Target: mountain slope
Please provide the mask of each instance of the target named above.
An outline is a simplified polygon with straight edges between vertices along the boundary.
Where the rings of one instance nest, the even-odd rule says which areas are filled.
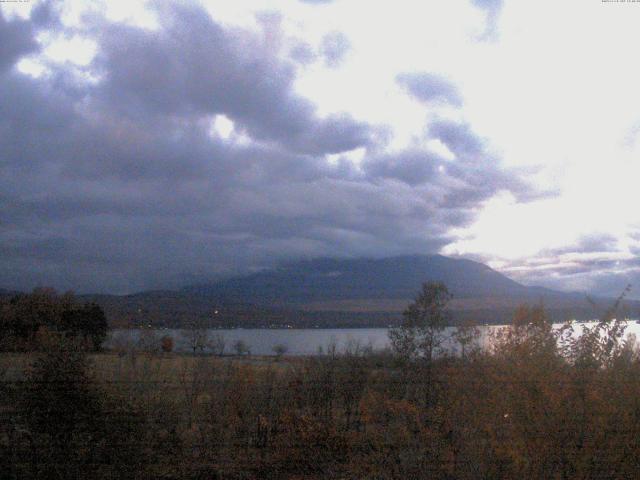
[[[450,306],[456,319],[472,319],[484,323],[503,323],[509,321],[515,308],[522,303],[543,303],[552,319],[559,321],[571,318],[590,319],[598,317],[613,303],[613,299],[596,299],[597,306],[590,303],[584,294],[555,291],[545,288],[524,286],[483,264],[471,260],[433,255],[414,255],[374,259],[369,258],[351,259],[324,258],[290,263],[275,269],[233,278],[207,285],[187,287],[182,292],[196,297],[248,303],[268,308],[281,308],[319,315],[332,314],[374,315],[387,319],[398,319],[400,313],[415,296],[424,281],[443,281],[454,296]],[[632,316],[637,317],[640,302],[627,302]]]
[[[280,268],[225,280],[217,283],[185,288],[187,292],[268,304],[286,304],[330,300],[365,299],[411,299],[424,281],[443,281],[455,298],[492,297],[526,297],[539,293],[514,281],[483,264],[469,260],[450,258],[439,255],[420,256],[416,255],[373,259],[368,258],[354,259],[335,259],[327,258],[291,263]]]

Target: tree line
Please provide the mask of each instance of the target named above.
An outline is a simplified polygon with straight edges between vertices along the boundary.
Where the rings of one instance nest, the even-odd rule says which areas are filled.
[[[71,292],[60,295],[54,289],[46,288],[34,289],[32,293],[9,296],[0,299],[0,351],[31,351],[45,348],[52,336],[61,335],[75,338],[85,343],[88,348],[99,350],[106,337],[108,327],[106,317],[101,307],[94,303],[79,303]]]

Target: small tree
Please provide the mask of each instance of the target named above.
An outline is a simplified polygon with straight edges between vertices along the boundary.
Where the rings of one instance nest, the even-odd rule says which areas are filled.
[[[453,340],[460,345],[460,355],[462,360],[466,360],[471,355],[472,355],[478,351],[480,347],[479,343],[481,332],[475,323],[471,321],[466,321],[457,326],[452,335]]]
[[[492,347],[495,354],[504,358],[509,358],[511,362],[519,361],[525,363],[534,360],[538,365],[542,362],[558,362],[561,358],[558,349],[558,342],[566,333],[566,325],[559,329],[555,329],[542,304],[533,307],[523,304],[518,307],[514,313],[511,325],[495,330],[491,336]]]
[[[219,333],[215,333],[211,338],[209,342],[209,346],[211,350],[214,355],[222,356],[224,354],[226,343],[224,336]]]
[[[450,321],[450,316],[447,305],[451,298],[446,286],[440,282],[428,282],[423,284],[422,290],[416,298],[403,313],[404,320],[401,326],[390,330],[389,335],[393,350],[403,358],[408,359],[419,357],[430,363],[444,341],[443,331]]]
[[[234,351],[235,350],[238,355],[243,355],[246,353],[250,353],[250,350],[248,345],[243,340],[239,339],[233,344]]]
[[[137,345],[138,348],[143,351],[149,353],[157,352],[160,346],[158,337],[156,331],[152,327],[148,326],[140,329]]]
[[[58,478],[79,478],[78,473],[79,463],[87,462],[91,445],[87,444],[86,439],[92,439],[91,433],[100,410],[100,397],[91,383],[86,353],[78,340],[59,337],[59,344],[37,358],[27,372],[19,407],[25,415],[26,425],[34,444],[30,460],[26,459],[34,470],[41,468],[55,471]],[[33,471],[32,478],[47,478]],[[80,439],[85,440],[85,444],[81,447],[79,443]]]
[[[610,365],[622,354],[626,353],[629,344],[625,342],[625,335],[627,324],[626,313],[623,309],[623,301],[632,288],[629,284],[595,325],[591,326],[584,325],[579,336],[569,336],[564,343],[565,354],[569,357],[573,364],[582,369],[596,369]]]
[[[204,326],[199,324],[193,323],[187,329],[184,333],[187,343],[191,349],[194,355],[198,352],[203,353],[205,349],[209,346],[210,342],[209,334],[209,330]]]
[[[67,441],[67,435],[79,419],[87,420],[93,416],[97,398],[94,394],[88,374],[88,363],[86,353],[77,341],[61,337],[57,346],[50,349],[35,360],[26,375],[24,398],[26,409],[30,414],[28,419],[34,431],[40,431],[45,432],[54,437],[60,437]]]
[[[161,338],[161,348],[164,353],[169,353],[173,351],[174,346],[174,342],[172,337],[168,335],[166,335]]]
[[[278,359],[279,359],[288,351],[288,347],[284,344],[277,344],[273,346],[272,350],[275,354]]]
[[[118,396],[113,396],[93,380],[84,342],[79,338],[60,335],[51,339],[50,348],[37,356],[27,371],[17,397],[14,416],[10,422],[20,427],[17,431],[24,440],[28,439],[30,447],[19,460],[29,471],[29,475],[7,476],[4,471],[0,478],[117,478],[122,479],[139,478],[139,468],[146,464],[146,448],[141,440],[146,433],[146,425],[136,407],[125,402]]]
[[[103,309],[98,305],[94,303],[90,303],[83,306],[81,310],[84,316],[86,327],[82,333],[91,339],[95,350],[101,350],[103,342],[105,341],[107,337],[108,327],[107,320]]]
[[[91,342],[95,350],[100,350],[107,336],[108,326],[105,314],[102,308],[98,305],[94,303],[89,303],[78,307],[68,308],[62,312],[59,324],[59,328],[72,336],[78,336],[83,337]]]

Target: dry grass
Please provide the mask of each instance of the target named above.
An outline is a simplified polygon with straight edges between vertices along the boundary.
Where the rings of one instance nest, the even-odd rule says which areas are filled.
[[[89,354],[89,358],[92,369],[92,376],[97,383],[112,384],[140,383],[153,384],[170,384],[174,385],[184,380],[184,372],[191,372],[197,369],[208,371],[230,366],[249,366],[255,368],[257,373],[268,369],[284,370],[302,361],[302,359],[293,357],[257,356],[228,356],[224,357],[210,356],[197,356],[173,353],[167,354],[129,353],[124,355],[111,352]],[[22,380],[29,366],[37,356],[37,353],[3,352],[0,356],[0,378],[11,381]]]

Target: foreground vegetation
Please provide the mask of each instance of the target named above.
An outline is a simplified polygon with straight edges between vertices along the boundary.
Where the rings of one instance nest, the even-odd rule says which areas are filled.
[[[640,357],[633,338],[624,337],[625,324],[611,313],[579,336],[571,333],[571,324],[554,330],[541,307],[522,307],[515,313],[512,326],[497,332],[487,348],[481,348],[477,329],[471,325],[461,326],[455,336],[461,355],[443,353],[442,323],[446,321],[447,290],[438,285],[427,285],[405,314],[405,326],[392,333],[393,352],[372,352],[353,345],[348,351],[307,358],[186,356],[169,353],[87,353],[85,344],[63,333],[49,334],[35,353],[4,353],[0,358],[0,440],[1,478],[298,479],[334,478],[357,479],[432,478],[436,479],[517,478],[640,478]]]

